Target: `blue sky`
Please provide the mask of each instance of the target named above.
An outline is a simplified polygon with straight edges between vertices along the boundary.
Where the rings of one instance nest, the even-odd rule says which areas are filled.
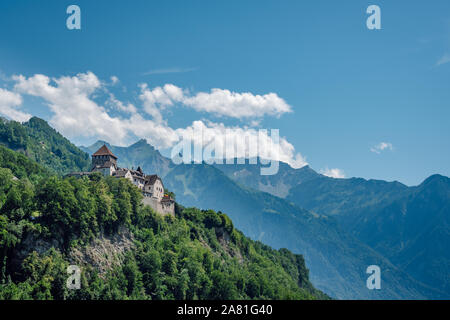
[[[102,132],[117,125],[115,134],[124,145],[142,137],[166,149],[170,143],[164,139],[200,120],[206,127],[259,128],[280,128],[280,134],[295,150],[287,148],[286,157],[297,158],[297,163],[306,162],[315,170],[338,169],[348,177],[353,176],[400,181],[413,186],[435,172],[450,176],[450,1],[434,1],[430,4],[423,1],[194,1],[1,1],[0,6],[0,111],[4,115],[12,110],[42,117],[77,144],[87,144],[108,136]],[[239,104],[236,115],[231,112],[236,105],[223,102],[221,111],[208,109],[200,95],[210,96],[214,88],[220,89],[220,97],[226,99],[234,94],[250,93],[250,99],[265,100],[245,117],[245,106]],[[147,96],[156,97],[153,89],[168,84],[182,91],[183,97],[171,106],[160,102],[151,106]],[[66,118],[61,113],[64,107],[90,117],[96,116],[87,109],[100,107],[110,124],[102,128],[102,117],[85,124],[78,117]],[[366,29],[366,8],[372,4],[380,5],[382,30]],[[72,3],[81,7],[81,30],[68,30],[66,9]],[[154,120],[155,111],[163,118],[157,124],[161,130],[149,129]],[[276,94],[276,100],[263,96],[270,93]],[[131,128],[139,124],[146,128],[141,130]],[[128,127],[116,124],[121,118]],[[136,109],[134,113],[127,109],[130,104]],[[37,73],[49,78],[37,78]]]

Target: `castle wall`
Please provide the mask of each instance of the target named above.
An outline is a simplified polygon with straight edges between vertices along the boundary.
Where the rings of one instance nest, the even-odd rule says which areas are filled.
[[[105,155],[101,155],[103,156],[92,156],[92,165],[95,166],[100,165],[98,166],[103,166],[106,162],[110,162],[115,166],[117,166],[117,161],[113,157]]]
[[[111,174],[115,171],[114,167],[109,167],[111,168],[96,168],[91,171],[96,172],[101,172],[104,176],[108,176],[113,175]]]
[[[174,203],[161,203],[158,199],[151,197],[144,197],[142,201],[143,205],[148,205],[155,211],[163,215],[167,215],[169,214],[175,216]]]

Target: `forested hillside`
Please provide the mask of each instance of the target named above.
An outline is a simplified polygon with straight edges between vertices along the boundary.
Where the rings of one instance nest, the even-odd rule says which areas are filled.
[[[81,179],[52,176],[43,168],[19,154],[1,147],[0,154],[0,299],[262,299],[304,299],[327,298],[313,287],[308,279],[308,273],[302,256],[294,254],[285,249],[275,250],[259,242],[252,241],[235,229],[232,222],[225,214],[177,206],[176,217],[156,215],[149,207],[141,205],[141,192],[126,179],[105,178],[98,173]],[[82,269],[81,290],[70,290],[66,288],[67,266],[73,263]]]
[[[45,121],[36,117],[32,117],[29,121],[22,124],[14,121],[9,121],[0,117],[0,144],[23,154],[52,171],[59,174],[65,174],[74,171],[81,171],[89,169],[90,165],[90,159],[88,154],[82,151],[61,135]]]

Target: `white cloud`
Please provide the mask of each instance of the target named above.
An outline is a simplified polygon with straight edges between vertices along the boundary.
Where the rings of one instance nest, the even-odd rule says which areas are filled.
[[[450,54],[447,53],[445,54],[436,62],[436,66],[439,66],[450,62]]]
[[[141,93],[139,97],[143,104],[144,111],[151,116],[158,123],[163,123],[163,117],[160,110],[163,110],[169,106],[173,106],[175,102],[178,102],[182,100],[184,95],[181,89],[171,84],[167,84],[162,87],[156,87],[150,90],[146,84],[140,85],[141,89]]]
[[[98,78],[92,73],[87,73],[82,73],[72,77],[61,77],[57,79],[51,79],[47,76],[38,74],[28,78],[21,76],[14,76],[14,80],[16,81],[15,90],[21,93],[43,98],[47,103],[53,115],[49,122],[58,130],[70,138],[79,136],[84,137],[96,137],[110,141],[116,141],[123,144],[127,137],[127,130],[122,123],[122,119],[111,117],[102,106],[97,105],[91,98],[94,92],[102,87],[102,85]]]
[[[218,137],[224,141],[226,135],[231,136],[236,146],[236,158],[258,156],[269,159],[283,161],[296,168],[302,167],[307,164],[305,160],[285,138],[280,137],[278,145],[273,141],[269,133],[259,133],[255,130],[248,127],[228,127],[221,123],[197,120],[185,128],[171,128],[163,117],[161,111],[177,102],[193,99],[190,103],[194,105],[204,103],[215,100],[210,97],[201,97],[198,101],[180,88],[170,84],[150,89],[145,85],[140,85],[141,91],[138,99],[142,102],[141,109],[130,103],[123,103],[105,88],[106,84],[101,82],[93,72],[86,72],[71,77],[65,76],[52,79],[44,75],[35,75],[27,78],[21,75],[12,77],[16,83],[14,87],[15,93],[10,92],[15,99],[13,104],[18,105],[22,102],[19,93],[39,97],[45,100],[52,114],[49,123],[69,139],[101,139],[117,145],[125,145],[131,143],[137,138],[144,138],[158,149],[166,149],[172,147],[191,131],[201,129],[203,134],[194,138],[194,143],[205,146],[214,138]],[[251,94],[235,94],[223,89],[216,97],[229,97],[230,101],[221,103],[221,105],[241,105],[244,109],[244,101],[249,101],[254,110],[267,108],[268,101],[279,101],[275,93],[267,96],[255,96]],[[105,90],[109,96],[104,104],[119,112],[124,116],[112,116],[106,107],[99,104],[93,100],[96,92]],[[241,138],[246,136],[258,139],[258,149],[254,152],[247,147],[246,142]],[[144,118],[145,114],[151,115],[151,119]]]
[[[345,174],[342,170],[337,168],[331,169],[327,168],[323,169],[322,168],[319,172],[324,175],[329,177],[336,178],[345,178]]]
[[[146,103],[145,107],[147,112],[154,117],[160,118],[159,109],[174,105],[176,103],[192,108],[197,111],[210,113],[221,116],[225,116],[235,118],[259,118],[266,115],[278,117],[285,113],[292,112],[292,108],[281,98],[276,93],[270,93],[262,95],[255,95],[251,93],[240,93],[232,92],[226,89],[212,89],[211,92],[200,92],[194,95],[190,95],[188,91],[171,84],[167,84],[162,87],[157,87],[150,90],[145,84],[140,86],[142,91],[141,99]]]
[[[30,114],[21,111],[17,109],[22,103],[22,98],[19,94],[0,88],[0,114],[9,118],[16,121],[23,122],[28,121],[31,116]]]
[[[137,113],[137,109],[134,105],[130,103],[126,104],[119,100],[112,94],[110,94],[110,99],[106,102],[115,109],[123,112],[133,114]]]
[[[270,93],[263,95],[255,95],[251,93],[238,93],[223,89],[212,89],[210,93],[202,92],[196,94],[195,96],[187,97],[183,100],[183,104],[189,106],[198,111],[203,111],[219,115],[237,118],[246,117],[261,117],[265,115],[275,116],[279,117],[282,113],[292,112],[291,108],[284,100],[274,93]]]
[[[284,137],[279,137],[278,141],[274,140],[270,131],[257,130],[246,127],[226,127],[223,123],[205,122],[199,120],[193,122],[190,127],[177,129],[176,132],[179,136],[192,141],[194,145],[198,145],[202,147],[214,144],[214,150],[221,150],[222,155],[218,158],[252,158],[259,157],[265,159],[278,160],[289,164],[295,168],[299,168],[308,164],[301,154],[295,152],[295,148]]]
[[[382,151],[387,150],[391,150],[391,152],[394,148],[392,144],[388,142],[382,142],[378,144],[371,148],[370,147],[370,151],[375,153],[380,154]]]
[[[139,114],[134,114],[128,119],[121,120],[124,127],[131,133],[136,136],[140,138],[145,138],[150,144],[154,146],[158,149],[164,149],[172,147],[180,138],[176,131],[170,127],[164,122],[158,123],[153,120],[149,120],[144,118]],[[127,144],[134,141],[128,139]]]
[[[111,76],[110,78],[112,86],[113,85],[114,85],[118,83],[119,82],[119,78],[116,76]]]

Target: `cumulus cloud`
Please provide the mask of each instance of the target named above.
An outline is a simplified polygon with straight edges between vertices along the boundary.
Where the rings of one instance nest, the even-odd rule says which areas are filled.
[[[107,102],[108,105],[117,110],[120,111],[127,113],[133,114],[137,113],[137,109],[133,104],[129,103],[126,104],[119,100],[112,94],[111,93],[109,99]]]
[[[331,169],[327,168],[323,169],[322,168],[319,172],[323,175],[334,178],[345,178],[345,174],[342,170],[337,168]]]
[[[163,123],[163,117],[161,111],[170,106],[173,106],[175,102],[178,102],[182,100],[184,95],[181,89],[171,84],[167,84],[162,87],[157,87],[153,89],[149,89],[146,84],[140,85],[141,93],[139,97],[143,104],[144,111],[151,116],[158,123]]]
[[[228,127],[221,123],[199,120],[184,128],[170,128],[161,111],[179,102],[195,105],[201,105],[207,101],[215,101],[210,97],[204,97],[190,96],[188,92],[176,86],[169,84],[151,89],[145,84],[140,86],[139,101],[143,104],[139,107],[129,103],[124,103],[107,91],[104,84],[91,71],[70,77],[51,78],[39,74],[29,77],[21,76],[14,76],[15,85],[8,105],[20,105],[22,100],[20,94],[36,96],[43,98],[51,113],[50,124],[64,135],[72,139],[87,138],[103,139],[118,145],[125,145],[131,143],[137,138],[145,138],[151,144],[160,149],[170,148],[179,143],[181,139],[191,136],[194,144],[206,147],[213,140],[222,141],[224,150],[228,148],[227,139],[231,139],[235,158],[258,157],[285,162],[296,168],[306,165],[306,161],[284,137],[278,137],[278,142],[272,138],[271,132],[257,130],[247,127]],[[218,95],[214,95],[215,99],[225,98],[225,102],[217,103],[221,108],[227,105],[245,105],[244,101],[248,101],[254,110],[268,108],[265,104],[269,101],[279,101],[276,95],[255,96],[251,94],[235,94],[223,89]],[[104,90],[109,94],[104,107],[93,100],[96,92]],[[113,116],[108,112],[111,108],[119,112],[123,116]],[[248,141],[257,141],[257,148],[248,145]],[[200,135],[191,133],[201,131]],[[227,102],[228,96],[231,100]],[[224,157],[230,154],[226,153]]]
[[[183,139],[191,141],[194,146],[199,146],[203,151],[201,156],[203,160],[207,160],[209,156],[205,156],[205,151],[209,146],[212,150],[210,159],[254,158],[259,157],[263,159],[278,160],[289,164],[295,168],[299,168],[308,164],[300,153],[296,153],[294,147],[284,138],[279,136],[279,132],[275,130],[273,132],[269,130],[257,130],[247,127],[243,128],[239,127],[228,127],[221,123],[206,122],[200,121],[194,121],[192,125],[186,128],[180,128],[175,131]],[[193,155],[194,160],[198,160],[197,155]]]
[[[157,109],[173,105],[177,103],[192,108],[197,111],[210,113],[221,116],[225,116],[235,118],[258,118],[266,115],[278,117],[285,113],[292,112],[292,108],[281,98],[276,93],[270,93],[262,95],[255,95],[251,93],[238,93],[225,89],[213,89],[209,92],[201,92],[191,95],[188,90],[184,90],[172,84],[167,84],[162,87],[157,87],[151,90],[145,84],[141,86],[142,93],[141,98],[146,104],[146,111],[153,116],[157,116]]]
[[[380,143],[376,145],[369,149],[371,150],[369,151],[379,154],[383,151],[388,150],[392,151],[394,149],[392,144],[388,142],[380,142]]]
[[[31,115],[25,112],[19,110],[18,108],[22,103],[22,98],[19,94],[0,88],[0,115],[6,116],[6,117],[16,121],[23,122],[28,121]]]
[[[274,93],[270,93],[263,95],[255,95],[251,93],[238,93],[223,89],[212,89],[210,93],[202,92],[190,97],[185,97],[182,103],[198,111],[202,111],[212,113],[219,115],[237,118],[246,117],[244,118],[259,117],[266,115],[275,116],[279,117],[283,113],[291,112],[291,108],[284,100]]]
[[[111,117],[106,111],[104,107],[100,106],[90,98],[96,90],[100,89],[102,85],[98,78],[93,73],[89,72],[71,77],[64,76],[57,79],[51,79],[44,75],[38,74],[28,78],[21,76],[13,76],[16,83],[14,88],[17,92],[43,98],[54,115],[50,118],[50,123],[58,130],[67,136],[72,137],[80,136],[85,137],[97,137],[101,139],[123,143],[127,136],[127,129],[122,122],[122,119]]]

